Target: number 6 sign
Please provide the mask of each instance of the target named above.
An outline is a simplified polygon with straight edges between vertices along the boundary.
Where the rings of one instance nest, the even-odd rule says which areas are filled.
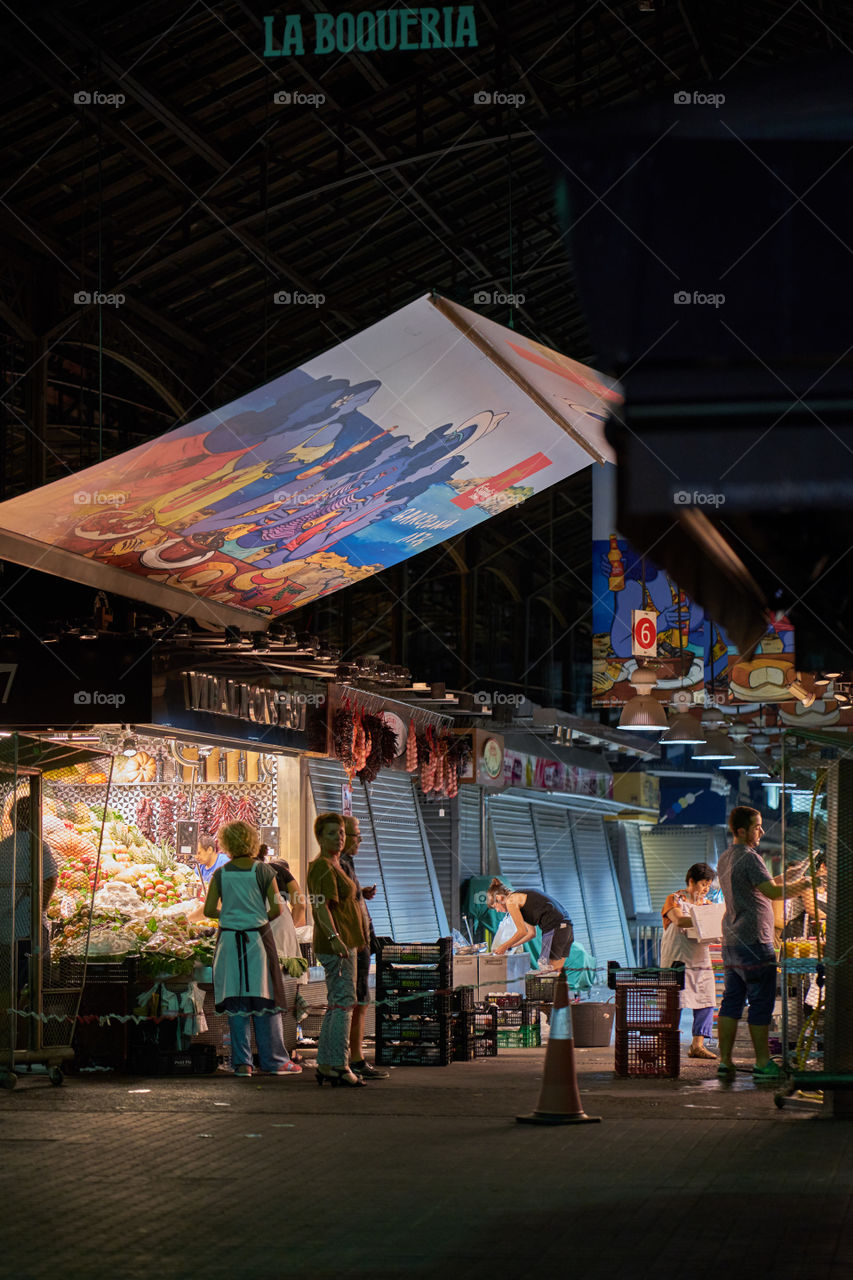
[[[633,610],[631,615],[632,623],[632,653],[634,657],[653,657],[657,655],[657,614],[651,611]]]

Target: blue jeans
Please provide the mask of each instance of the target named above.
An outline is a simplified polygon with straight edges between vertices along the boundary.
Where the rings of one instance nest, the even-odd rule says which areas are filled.
[[[318,1044],[317,1065],[344,1069],[348,1064],[349,1038],[353,1007],[356,1002],[356,949],[350,949],[346,957],[322,954],[317,957],[324,968],[327,988],[327,1011],[323,1019]]]
[[[272,1072],[289,1061],[289,1056],[284,1044],[281,1018],[281,1014],[271,1010],[267,1013],[254,1010],[250,1015],[248,1011],[251,1006],[249,1000],[239,1001],[232,997],[229,1002],[228,1016],[231,1038],[233,1066],[252,1065],[251,1034],[253,1025],[261,1070]]]

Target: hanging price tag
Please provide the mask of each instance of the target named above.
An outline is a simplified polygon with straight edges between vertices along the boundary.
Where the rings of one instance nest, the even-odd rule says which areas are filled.
[[[657,656],[657,615],[654,611],[632,610],[632,653],[634,657],[652,657]]]

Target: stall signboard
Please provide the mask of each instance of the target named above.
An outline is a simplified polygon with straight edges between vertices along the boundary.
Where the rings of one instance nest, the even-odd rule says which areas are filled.
[[[38,643],[28,638],[0,641],[0,724],[13,728],[72,728],[78,725],[148,722],[151,718],[152,698],[152,662],[150,641],[103,635],[91,640],[64,638],[54,643]]]
[[[200,832],[198,822],[193,820],[181,820],[176,823],[176,851],[178,859],[187,863],[191,863],[197,851]]]
[[[155,694],[151,721],[159,725],[212,736],[238,738],[264,745],[308,749],[311,743],[325,741],[327,682],[312,677],[280,672],[254,661],[223,657],[189,657],[179,654],[158,656],[155,662]]]
[[[91,581],[97,565],[110,576],[108,589],[170,607],[183,596],[186,613],[248,611],[264,618],[280,615],[388,568],[517,505],[580,469],[613,456],[604,434],[605,422],[623,397],[615,381],[447,299],[424,296],[293,371],[146,444],[0,505],[0,555],[18,563],[38,563],[75,581]]]

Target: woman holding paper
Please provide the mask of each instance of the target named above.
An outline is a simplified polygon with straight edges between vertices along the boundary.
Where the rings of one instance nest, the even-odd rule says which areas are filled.
[[[686,931],[693,928],[693,920],[689,912],[690,907],[704,902],[716,874],[715,870],[706,863],[696,863],[686,872],[686,891],[670,894],[663,903],[662,912],[664,932],[661,948],[661,967],[670,967],[674,962],[681,961],[685,966],[685,983],[680,1000],[681,1007],[693,1010],[692,1044],[688,1052],[688,1057],[715,1060],[718,1056],[705,1046],[705,1039],[711,1036],[716,991],[708,944],[688,937]]]

